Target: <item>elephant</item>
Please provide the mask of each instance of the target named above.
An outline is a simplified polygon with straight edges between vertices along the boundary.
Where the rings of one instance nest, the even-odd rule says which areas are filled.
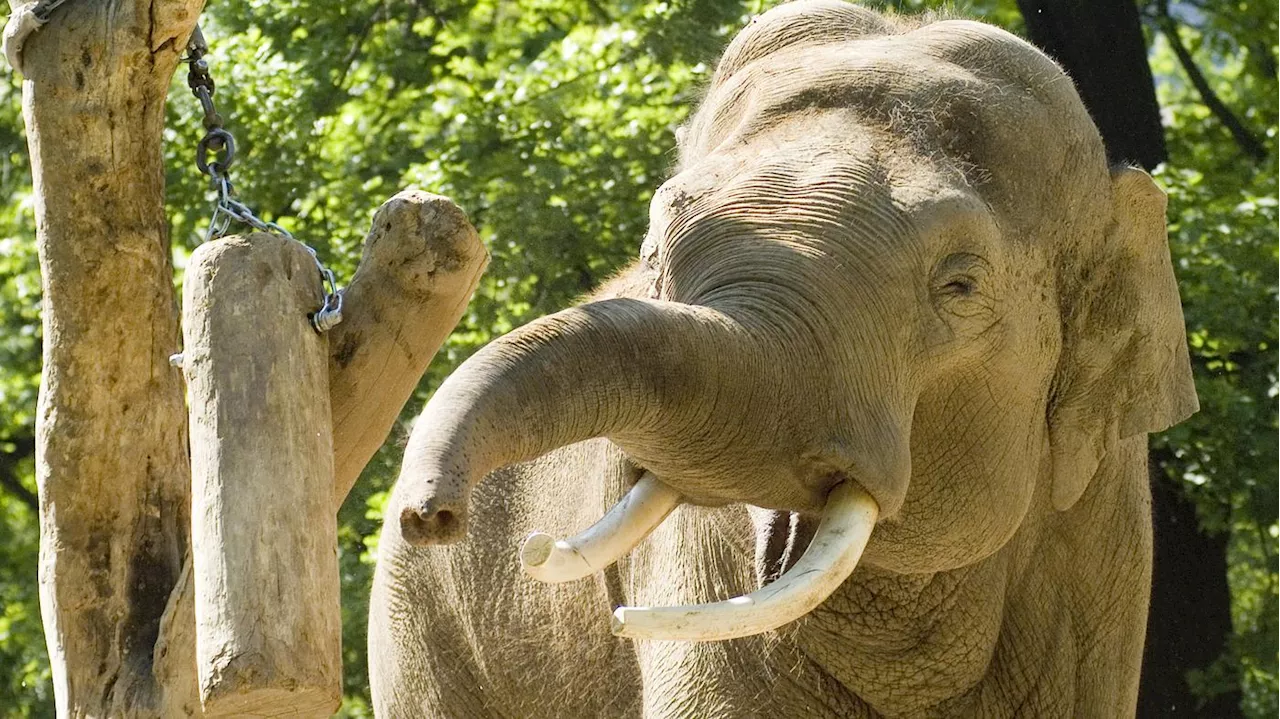
[[[381,717],[1114,717],[1134,715],[1150,587],[1152,542],[1146,436],[1177,423],[1198,409],[1165,224],[1165,196],[1143,171],[1108,164],[1099,135],[1068,76],[1043,53],[1004,30],[962,18],[886,15],[834,0],[808,0],[779,6],[755,18],[731,41],[679,142],[679,163],[654,195],[639,258],[580,305],[540,318],[488,344],[444,380],[412,428],[386,512],[370,606],[370,677],[375,709]]]

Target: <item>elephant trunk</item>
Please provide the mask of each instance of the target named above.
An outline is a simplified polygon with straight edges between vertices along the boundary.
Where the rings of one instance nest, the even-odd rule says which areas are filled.
[[[693,431],[706,428],[715,393],[723,390],[722,374],[741,374],[753,365],[749,334],[729,315],[707,307],[652,300],[610,299],[575,307],[541,319],[492,342],[467,361],[440,386],[413,428],[391,505],[399,511],[401,533],[409,543],[419,545],[456,542],[464,535],[471,487],[489,472],[585,439],[609,435],[643,462],[648,454],[661,454]]]

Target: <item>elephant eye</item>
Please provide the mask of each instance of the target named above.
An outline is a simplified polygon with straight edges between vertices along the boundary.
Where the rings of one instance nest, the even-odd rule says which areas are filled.
[[[953,296],[967,297],[973,295],[977,290],[978,283],[976,279],[966,276],[952,279],[940,288],[942,293]]]
[[[974,316],[993,310],[993,305],[990,288],[986,286],[989,273],[988,263],[982,257],[969,253],[958,253],[947,256],[935,268],[931,285],[934,296],[941,309],[945,309],[949,314],[961,316]]]

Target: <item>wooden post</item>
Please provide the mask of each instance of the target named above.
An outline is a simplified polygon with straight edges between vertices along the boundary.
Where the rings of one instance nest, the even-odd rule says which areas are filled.
[[[178,348],[179,332],[164,200],[163,132],[167,89],[202,2],[198,0],[67,2],[23,46],[23,108],[34,183],[34,209],[42,277],[43,367],[37,421],[36,473],[40,504],[39,593],[58,718],[151,719],[161,715],[165,691],[153,674],[153,656],[163,613],[181,575],[188,544],[190,474],[187,459],[186,411],[180,374],[166,361]],[[15,1],[10,8],[18,15],[31,8]]]
[[[188,385],[193,479],[192,538],[197,664],[201,703],[206,716],[329,716],[341,700],[340,616],[327,341],[311,329],[307,317],[320,306],[321,290],[316,263],[303,246],[292,240],[260,233],[206,243],[193,252],[185,281],[183,366]]]

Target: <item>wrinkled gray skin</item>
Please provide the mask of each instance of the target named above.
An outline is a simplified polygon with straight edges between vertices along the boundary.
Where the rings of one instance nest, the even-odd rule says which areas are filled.
[[[1141,171],[1107,168],[1100,140],[1069,79],[1037,50],[1001,30],[965,20],[911,25],[836,1],[786,5],[757,18],[731,44],[682,143],[679,172],[657,192],[640,262],[601,290],[594,301],[532,323],[488,345],[444,383],[415,427],[387,513],[371,606],[370,659],[375,706],[381,717],[766,717],[977,716],[1118,717],[1134,711],[1148,595],[1151,546],[1145,437],[1195,410],[1177,292],[1166,246],[1163,196]],[[860,567],[824,604],[801,620],[764,635],[721,643],[634,642],[610,636],[607,613],[615,606],[706,602],[745,593],[773,577],[803,550],[828,489],[844,479],[861,483],[882,512]],[[592,579],[547,587],[521,576],[516,550],[532,529],[567,536],[593,523],[636,479],[645,468],[689,499],[632,556]]]

